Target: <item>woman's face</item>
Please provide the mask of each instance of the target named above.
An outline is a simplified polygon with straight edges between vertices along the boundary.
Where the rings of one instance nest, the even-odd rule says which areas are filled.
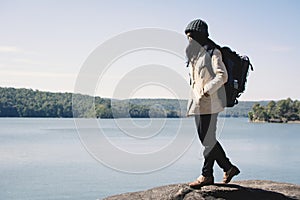
[[[190,61],[194,58],[193,57],[197,56],[201,48],[201,45],[195,40],[191,37],[189,33],[187,34],[187,38],[189,42],[189,43],[186,49],[186,55],[189,61]]]

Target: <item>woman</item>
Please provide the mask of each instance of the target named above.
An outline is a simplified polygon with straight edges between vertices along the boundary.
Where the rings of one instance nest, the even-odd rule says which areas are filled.
[[[223,183],[229,183],[234,176],[240,173],[239,169],[230,162],[225,153],[221,145],[216,138],[217,119],[218,113],[224,110],[222,102],[222,97],[227,95],[220,95],[223,88],[223,94],[225,94],[223,86],[227,81],[228,75],[224,64],[222,60],[222,56],[218,45],[208,38],[208,26],[203,20],[198,19],[189,23],[185,31],[189,41],[189,44],[186,50],[190,72],[192,93],[192,97],[189,101],[187,115],[190,116],[195,116],[195,121],[199,138],[204,148],[204,162],[201,175],[193,182],[189,183],[189,186],[196,189],[206,185],[214,184],[213,167],[215,161],[223,169],[224,173]]]

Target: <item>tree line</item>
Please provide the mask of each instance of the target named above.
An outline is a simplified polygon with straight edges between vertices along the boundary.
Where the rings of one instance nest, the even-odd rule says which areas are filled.
[[[298,121],[300,120],[300,101],[296,100],[293,101],[291,98],[286,98],[288,99],[277,101],[278,102],[272,101],[270,101],[267,105],[263,106],[258,103],[254,105],[253,105],[252,109],[248,114],[250,121],[257,122],[279,122]]]
[[[0,87],[0,117],[54,117],[52,118],[60,117],[64,118],[79,117],[90,118],[88,117],[98,118],[131,117],[135,118],[164,117],[182,117],[183,113],[180,108],[179,104],[183,105],[185,100],[149,99],[115,100],[109,99],[108,98],[94,97],[87,95],[68,93],[56,93],[27,89],[5,88]]]
[[[55,93],[35,91],[31,89],[26,89],[4,88],[0,88],[0,116],[3,117],[72,117],[72,95],[69,93]]]
[[[186,117],[186,110],[187,100],[167,99],[130,99],[122,100],[94,97],[87,95],[68,93],[57,93],[28,89],[4,88],[0,86],[0,117],[38,117],[69,118],[73,117],[86,118],[126,118],[130,117],[137,118],[171,118]],[[244,101],[232,108],[228,108],[218,116],[225,117],[248,117],[248,113],[256,102],[248,102]],[[262,105],[266,104],[266,102],[258,102]]]

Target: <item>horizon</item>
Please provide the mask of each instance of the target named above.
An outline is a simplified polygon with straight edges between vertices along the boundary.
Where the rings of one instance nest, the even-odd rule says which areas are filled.
[[[97,96],[92,96],[88,94],[76,93],[65,91],[53,91],[39,90],[39,89],[20,87],[22,88],[12,87],[4,87],[0,86],[0,88],[4,88],[9,89],[9,88],[14,89],[23,89],[32,90],[36,92],[47,92],[56,94],[60,94],[69,93],[74,94],[85,95],[93,97],[99,97],[103,99],[112,99],[121,101],[132,100],[136,100],[134,99],[141,100],[183,100],[187,101],[189,99],[184,99],[168,98],[160,97],[154,98],[156,97],[137,98],[121,99],[117,99],[109,97]],[[239,100],[239,102],[263,102],[276,101],[285,100],[291,97],[286,97],[288,98],[279,99],[275,99],[257,100]],[[295,99],[291,98],[294,102],[295,100],[299,101],[300,99]]]
[[[105,98],[125,97],[136,98],[160,98],[169,99],[188,98],[188,71],[185,66],[185,59],[183,54],[187,43],[184,33],[185,26],[194,19],[201,18],[208,23],[210,38],[222,46],[228,46],[241,55],[245,54],[249,56],[255,71],[249,71],[246,90],[238,100],[243,101],[262,101],[288,99],[300,99],[299,87],[300,83],[298,76],[300,69],[296,64],[300,62],[299,51],[300,39],[299,13],[300,1],[292,0],[287,3],[282,0],[274,2],[270,0],[262,2],[258,0],[241,3],[235,0],[207,2],[192,0],[186,2],[133,0],[129,1],[63,1],[59,2],[47,1],[38,2],[30,0],[25,2],[18,0],[15,1],[1,1],[0,13],[2,30],[0,34],[0,87],[29,88],[36,90],[54,92],[76,92],[76,84],[84,66],[97,49],[121,36],[136,30],[150,30],[149,27],[172,33],[182,38],[178,49],[179,54],[175,55],[162,49],[146,49],[127,52],[110,61],[109,66],[95,81],[95,90],[87,90],[86,93]],[[141,66],[148,66],[152,67],[156,65],[170,70],[164,73],[157,70],[151,77],[161,84],[164,78],[158,79],[158,75],[165,76],[170,85],[158,84],[151,82],[150,75],[139,72],[144,81],[140,85],[131,87],[131,83],[139,81],[137,76],[132,76]],[[124,41],[120,46],[133,44],[137,40],[144,41],[138,35],[131,41]],[[119,86],[126,89],[127,94],[122,91]],[[123,83],[131,76],[130,82]],[[147,36],[146,40],[155,40]],[[255,10],[255,15],[248,15]],[[95,69],[96,76],[100,69]],[[200,9],[203,5],[207,9]]]

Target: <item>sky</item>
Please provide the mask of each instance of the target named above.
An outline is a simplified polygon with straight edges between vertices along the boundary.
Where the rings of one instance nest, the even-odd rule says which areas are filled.
[[[235,0],[222,1],[214,0],[210,1],[194,0],[177,1],[165,0],[114,0],[106,1],[52,0],[39,1],[29,0],[25,1],[5,0],[0,0],[0,87],[31,88],[35,90],[58,92],[73,92],[77,79],[82,67],[93,51],[107,41],[121,34],[134,30],[146,28],[157,28],[176,32],[184,36],[184,30],[187,24],[192,20],[200,18],[206,21],[209,27],[210,38],[222,46],[229,46],[241,54],[249,55],[255,71],[250,72],[245,93],[241,96],[241,100],[277,100],[289,97],[293,99],[300,99],[299,87],[300,63],[300,22],[300,0],[280,0],[276,1],[266,0],[239,1]],[[116,71],[121,70],[123,74],[112,71],[106,74],[99,81],[95,95],[103,97],[114,97],[113,93],[125,74],[133,70],[128,66],[149,64],[149,62],[143,63],[143,59],[153,60],[157,59],[156,64],[167,63],[188,82],[188,73],[183,59],[174,58],[159,52],[143,51],[142,55],[137,52],[122,58],[113,63],[112,68]],[[130,97],[141,98],[172,98],[172,91],[166,89],[158,84],[148,85],[137,87]],[[171,75],[164,78],[172,80]],[[184,94],[179,98],[185,98]]]

